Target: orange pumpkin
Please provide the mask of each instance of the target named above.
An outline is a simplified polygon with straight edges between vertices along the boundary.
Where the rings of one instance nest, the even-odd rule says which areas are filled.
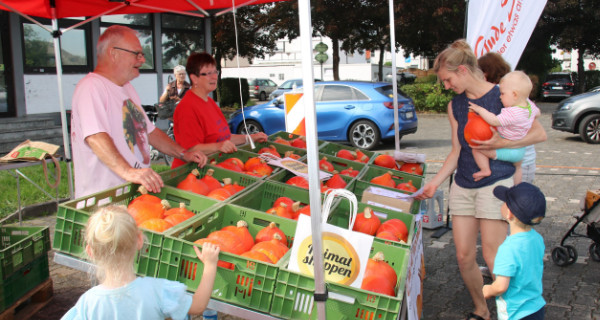
[[[386,172],[384,174],[371,179],[370,181],[371,183],[389,187],[393,188],[395,187],[395,183],[393,179],[392,180],[391,172]]]
[[[293,151],[289,150],[291,151],[286,151],[284,157],[289,158],[296,160],[300,159],[301,157],[302,156],[295,154]]]
[[[170,208],[168,201],[162,199],[160,203],[153,202],[139,201],[133,202],[129,204],[128,209],[129,214],[134,218],[138,226],[145,221],[151,219],[162,219],[166,210]]]
[[[291,146],[291,145],[290,141],[284,139],[280,137],[277,137],[273,142],[289,146]]]
[[[221,187],[221,183],[215,178],[213,177],[214,171],[214,169],[208,169],[206,173],[203,178],[199,179],[208,187],[209,192],[213,190]]]
[[[345,169],[340,172],[340,174],[349,176],[354,177],[355,177],[361,172],[357,170],[355,170],[351,167],[350,167],[346,169]]]
[[[308,181],[304,178],[300,176],[296,176],[291,178],[286,182],[286,184],[291,185],[302,188],[306,189],[310,188],[308,186]]]
[[[336,157],[354,161],[356,158],[354,154],[350,151],[346,149],[341,149],[336,153]]]
[[[224,183],[223,188],[227,190],[232,195],[233,195],[240,191],[244,189],[246,187],[241,186],[236,182],[235,181],[232,185],[232,181],[231,178],[224,178],[223,181]]]
[[[207,238],[216,240],[222,244],[221,250],[227,252],[236,254],[240,254],[245,251],[241,240],[236,233],[230,231],[224,230],[219,230],[210,233]]]
[[[238,221],[236,226],[227,226],[221,229],[221,230],[225,231],[229,231],[235,233],[241,241],[243,252],[250,250],[255,243],[254,239],[248,230],[248,226],[247,222],[242,220]]]
[[[490,125],[482,118],[477,113],[473,112],[468,112],[468,119],[464,129],[464,137],[466,141],[469,145],[477,145],[474,143],[472,143],[472,139],[481,140],[483,141],[488,140],[493,136]]]
[[[289,250],[288,247],[280,242],[281,238],[279,234],[275,234],[272,239],[268,241],[264,241],[257,243],[252,247],[251,251],[257,251],[262,253],[266,255],[273,263],[277,263],[285,254]]]
[[[340,175],[336,173],[326,182],[326,185],[328,188],[337,189],[346,187],[347,183],[346,182]]]
[[[297,220],[300,214],[305,214],[303,215],[311,216],[310,205],[307,205],[303,207],[296,211],[295,210],[295,214],[294,219]]]
[[[392,241],[399,242],[399,238],[391,231],[387,231],[383,230],[385,231],[378,231],[375,236],[375,237],[383,239]]]
[[[291,146],[298,148],[306,149],[306,141],[304,137],[302,136],[291,141]]]
[[[257,251],[249,251],[242,253],[241,256],[252,259],[264,262],[271,263],[272,263],[270,259],[264,253]]]
[[[400,166],[399,170],[402,171],[413,174],[418,175],[423,175],[423,169],[419,163],[405,163]]]
[[[143,228],[151,230],[158,232],[162,232],[172,227],[172,224],[171,224],[163,219],[157,218],[152,218],[147,220],[146,220],[139,225],[140,228]]]
[[[138,192],[142,194],[141,195],[133,199],[129,204],[129,206],[133,205],[136,201],[160,203],[161,201],[162,200],[158,197],[153,195],[148,194],[148,191],[144,186],[140,185],[138,189]]]
[[[213,244],[217,246],[222,250],[223,250],[223,244],[219,240],[215,239],[202,238],[195,241],[193,242],[201,246],[205,243],[208,242]],[[233,264],[225,261],[219,260],[217,264],[220,267],[228,269],[233,270],[234,268]]]
[[[168,216],[175,214],[184,214],[189,216],[190,217],[194,216],[194,213],[186,209],[185,204],[186,203],[180,202],[179,207],[175,208],[172,208],[166,211],[165,211],[164,215],[165,217]]]
[[[258,152],[258,154],[268,153],[278,158],[282,158],[281,157],[275,146],[271,145],[269,147],[265,147],[261,148]]]
[[[189,191],[199,194],[204,195],[208,194],[209,190],[208,186],[203,182],[198,179],[199,172],[197,169],[193,169],[190,174],[187,175],[185,179],[180,182],[177,186],[178,189]]]
[[[180,223],[185,221],[193,216],[193,213],[191,216],[186,214],[180,213],[175,213],[177,214],[172,214],[166,217],[164,220],[173,226],[177,225]]]
[[[353,228],[354,231],[356,231],[371,235],[374,235],[381,224],[379,217],[375,215],[370,207],[365,207],[364,211],[357,214],[355,222]]]
[[[208,197],[221,201],[223,201],[228,198],[232,195],[226,188],[222,187],[214,190],[207,194],[207,198]]]
[[[372,258],[368,259],[367,265],[365,271],[364,277],[366,278],[375,275],[379,275],[388,280],[392,287],[396,286],[398,276],[395,271],[385,260],[384,254],[381,252],[377,252]]]
[[[319,169],[322,170],[329,172],[333,172],[335,169],[333,165],[327,160],[327,157],[323,157],[319,162]]]
[[[257,165],[264,162],[265,161],[258,157],[252,157],[247,160],[246,161],[244,165],[244,170],[246,171],[250,171]]]
[[[399,183],[395,188],[397,189],[409,192],[416,192],[418,189],[412,184],[412,180],[407,181],[409,182]]]
[[[291,208],[293,206],[294,202],[291,198],[284,196],[277,198],[273,204],[273,207],[279,206],[283,203],[285,203],[287,207]]]
[[[389,155],[385,154],[381,154],[376,157],[373,164],[391,169],[397,169],[397,166],[395,161],[393,157]]]
[[[363,163],[365,163],[369,162],[370,158],[359,149],[356,149],[355,154],[356,152],[356,161]]]
[[[367,290],[373,292],[393,296],[395,295],[394,288],[385,278],[379,275],[372,275],[369,277],[364,277],[361,285],[361,289]]]
[[[270,175],[273,171],[273,169],[267,164],[263,162],[264,163],[260,163],[254,166],[253,167],[250,171],[253,174],[261,177]]]
[[[279,241],[284,245],[287,247],[287,240],[285,235],[282,230],[278,228],[275,222],[271,222],[270,224],[262,229],[256,234],[255,241],[257,243],[267,241],[269,241],[274,238],[274,235],[277,234],[279,235]]]
[[[290,210],[285,203],[281,203],[278,207],[273,207],[267,210],[266,213],[290,219],[293,219],[293,214],[290,213]]]
[[[403,241],[406,243],[408,240],[408,230],[405,224],[402,220],[396,219],[391,219],[382,223],[377,232],[379,233],[383,231],[389,231],[393,233],[398,239]]]
[[[237,167],[241,171],[243,170],[244,166],[244,162],[238,158],[234,157],[233,157],[223,160],[223,163],[228,163],[233,165]]]

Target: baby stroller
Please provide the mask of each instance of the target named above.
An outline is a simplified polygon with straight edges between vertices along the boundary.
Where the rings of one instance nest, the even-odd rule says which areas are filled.
[[[600,190],[588,191],[585,198],[582,201],[582,213],[575,216],[577,220],[569,230],[563,237],[559,246],[555,247],[552,251],[552,259],[555,264],[559,266],[566,266],[572,264],[577,260],[578,256],[577,252],[574,246],[564,244],[569,237],[586,237],[593,241],[589,247],[589,252],[591,259],[600,263],[600,195],[599,197]],[[586,234],[577,233],[574,229],[582,222],[587,225],[587,230]]]

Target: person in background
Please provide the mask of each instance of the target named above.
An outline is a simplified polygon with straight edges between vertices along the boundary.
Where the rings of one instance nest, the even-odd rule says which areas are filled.
[[[474,182],[473,175],[478,168],[473,158],[471,148],[464,138],[464,128],[467,122],[470,101],[482,106],[494,114],[499,114],[502,108],[499,87],[485,80],[482,72],[478,67],[476,58],[470,46],[463,40],[457,40],[437,56],[434,63],[434,70],[446,89],[450,89],[458,93],[447,106],[448,118],[451,128],[452,148],[439,172],[423,187],[423,193],[415,198],[419,201],[432,197],[439,186],[456,171],[454,180],[450,188],[449,206],[453,224],[453,237],[456,248],[457,261],[462,278],[474,304],[474,310],[467,315],[466,319],[482,320],[491,318],[482,292],[483,278],[476,262],[478,237],[480,234],[483,257],[489,268],[493,270],[495,256],[498,248],[507,235],[507,227],[500,212],[501,202],[493,196],[493,189],[497,186],[511,186],[515,167],[509,162],[490,160],[491,175]],[[519,141],[493,142],[504,147],[518,147],[539,142],[544,130],[536,119],[526,137]],[[491,142],[486,141],[486,148]]]
[[[111,26],[100,36],[97,46],[97,54],[98,62],[94,72],[88,74],[77,84],[72,101],[71,141],[73,148],[75,194],[77,198],[95,193],[128,182],[140,184],[151,192],[159,192],[163,185],[162,177],[150,168],[149,144],[161,152],[186,161],[193,161],[202,166],[207,162],[207,156],[198,150],[187,150],[173,141],[161,129],[157,130],[145,114],[139,97],[130,81],[139,76],[139,69],[145,61],[141,45],[134,30],[124,26]]]
[[[493,52],[489,52],[478,58],[478,65],[483,72],[486,80],[497,85],[502,77],[511,71],[511,67],[502,57],[499,53]],[[535,147],[532,143],[532,145],[525,146],[525,154],[521,163],[522,181],[525,182],[533,183],[535,177],[536,165],[536,154]]]
[[[237,150],[236,146],[246,142],[246,135],[235,134],[231,133],[226,119],[219,107],[209,95],[217,88],[218,73],[215,60],[210,54],[204,52],[200,53],[193,53],[188,57],[186,68],[192,86],[180,102],[175,110],[174,117],[174,135],[177,142],[190,150],[197,150],[206,153],[219,152],[231,153]],[[267,134],[260,132],[249,135],[254,142],[262,142],[267,140]],[[184,164],[181,160],[175,158],[171,168],[175,168]]]
[[[172,100],[178,103],[181,99],[190,88],[190,84],[185,80],[186,74],[185,67],[181,65],[177,65],[174,69],[173,72],[176,80],[169,83],[160,97],[159,102],[163,103]]]
[[[97,267],[97,275],[100,284],[90,289],[80,297],[74,306],[61,319],[116,319],[139,320],[156,319],[188,319],[188,315],[202,314],[209,302],[216,275],[219,247],[210,243],[202,244],[202,251],[193,246],[197,256],[204,264],[200,283],[193,296],[186,294],[186,285],[176,281],[149,277],[136,277],[133,266],[137,253],[144,246],[144,235],[124,206],[111,205],[100,209],[89,218],[85,231],[86,252]]]
[[[501,208],[502,215],[508,222],[510,226],[510,234],[500,246],[496,256],[493,271],[496,277],[493,284],[483,286],[482,293],[486,299],[496,296],[498,320],[504,320],[511,319],[544,320],[544,307],[546,303],[542,295],[543,291],[543,285],[542,281],[544,265],[543,261],[545,248],[544,239],[532,226],[539,224],[545,216],[546,206],[545,195],[535,186],[524,182],[509,188],[499,186],[495,188],[493,192],[496,197],[504,202]]]
[[[540,114],[539,109],[528,98],[532,88],[532,83],[528,76],[522,71],[514,71],[505,75],[500,81],[499,87],[501,100],[504,107],[498,116],[469,101],[469,109],[477,113],[490,125],[496,127],[499,133],[505,138],[513,140],[518,140],[523,138],[530,128],[533,122]],[[475,161],[479,167],[480,171],[473,174],[474,181],[477,181],[492,174],[489,168],[489,159],[508,161],[514,163],[516,170],[514,177],[514,183],[517,184],[521,182],[522,176],[521,163],[525,152],[525,148],[505,148],[494,150],[472,150]]]

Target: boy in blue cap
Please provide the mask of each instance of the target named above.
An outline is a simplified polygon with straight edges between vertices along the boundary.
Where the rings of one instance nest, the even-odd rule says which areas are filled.
[[[493,284],[483,286],[483,294],[486,299],[496,296],[498,319],[544,319],[544,309],[545,301],[542,296],[543,259],[545,247],[543,237],[533,229],[532,225],[539,224],[545,216],[546,203],[544,194],[534,185],[524,182],[511,187],[497,186],[493,191],[494,195],[505,203],[501,207],[502,216],[508,221],[510,228],[510,234],[500,246],[496,255],[493,272],[496,277]]]

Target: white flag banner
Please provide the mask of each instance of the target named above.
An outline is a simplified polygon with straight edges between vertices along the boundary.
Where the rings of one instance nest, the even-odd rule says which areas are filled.
[[[468,18],[467,41],[473,49],[478,58],[488,52],[499,52],[514,70],[546,4],[546,0],[469,0],[468,5]]]

